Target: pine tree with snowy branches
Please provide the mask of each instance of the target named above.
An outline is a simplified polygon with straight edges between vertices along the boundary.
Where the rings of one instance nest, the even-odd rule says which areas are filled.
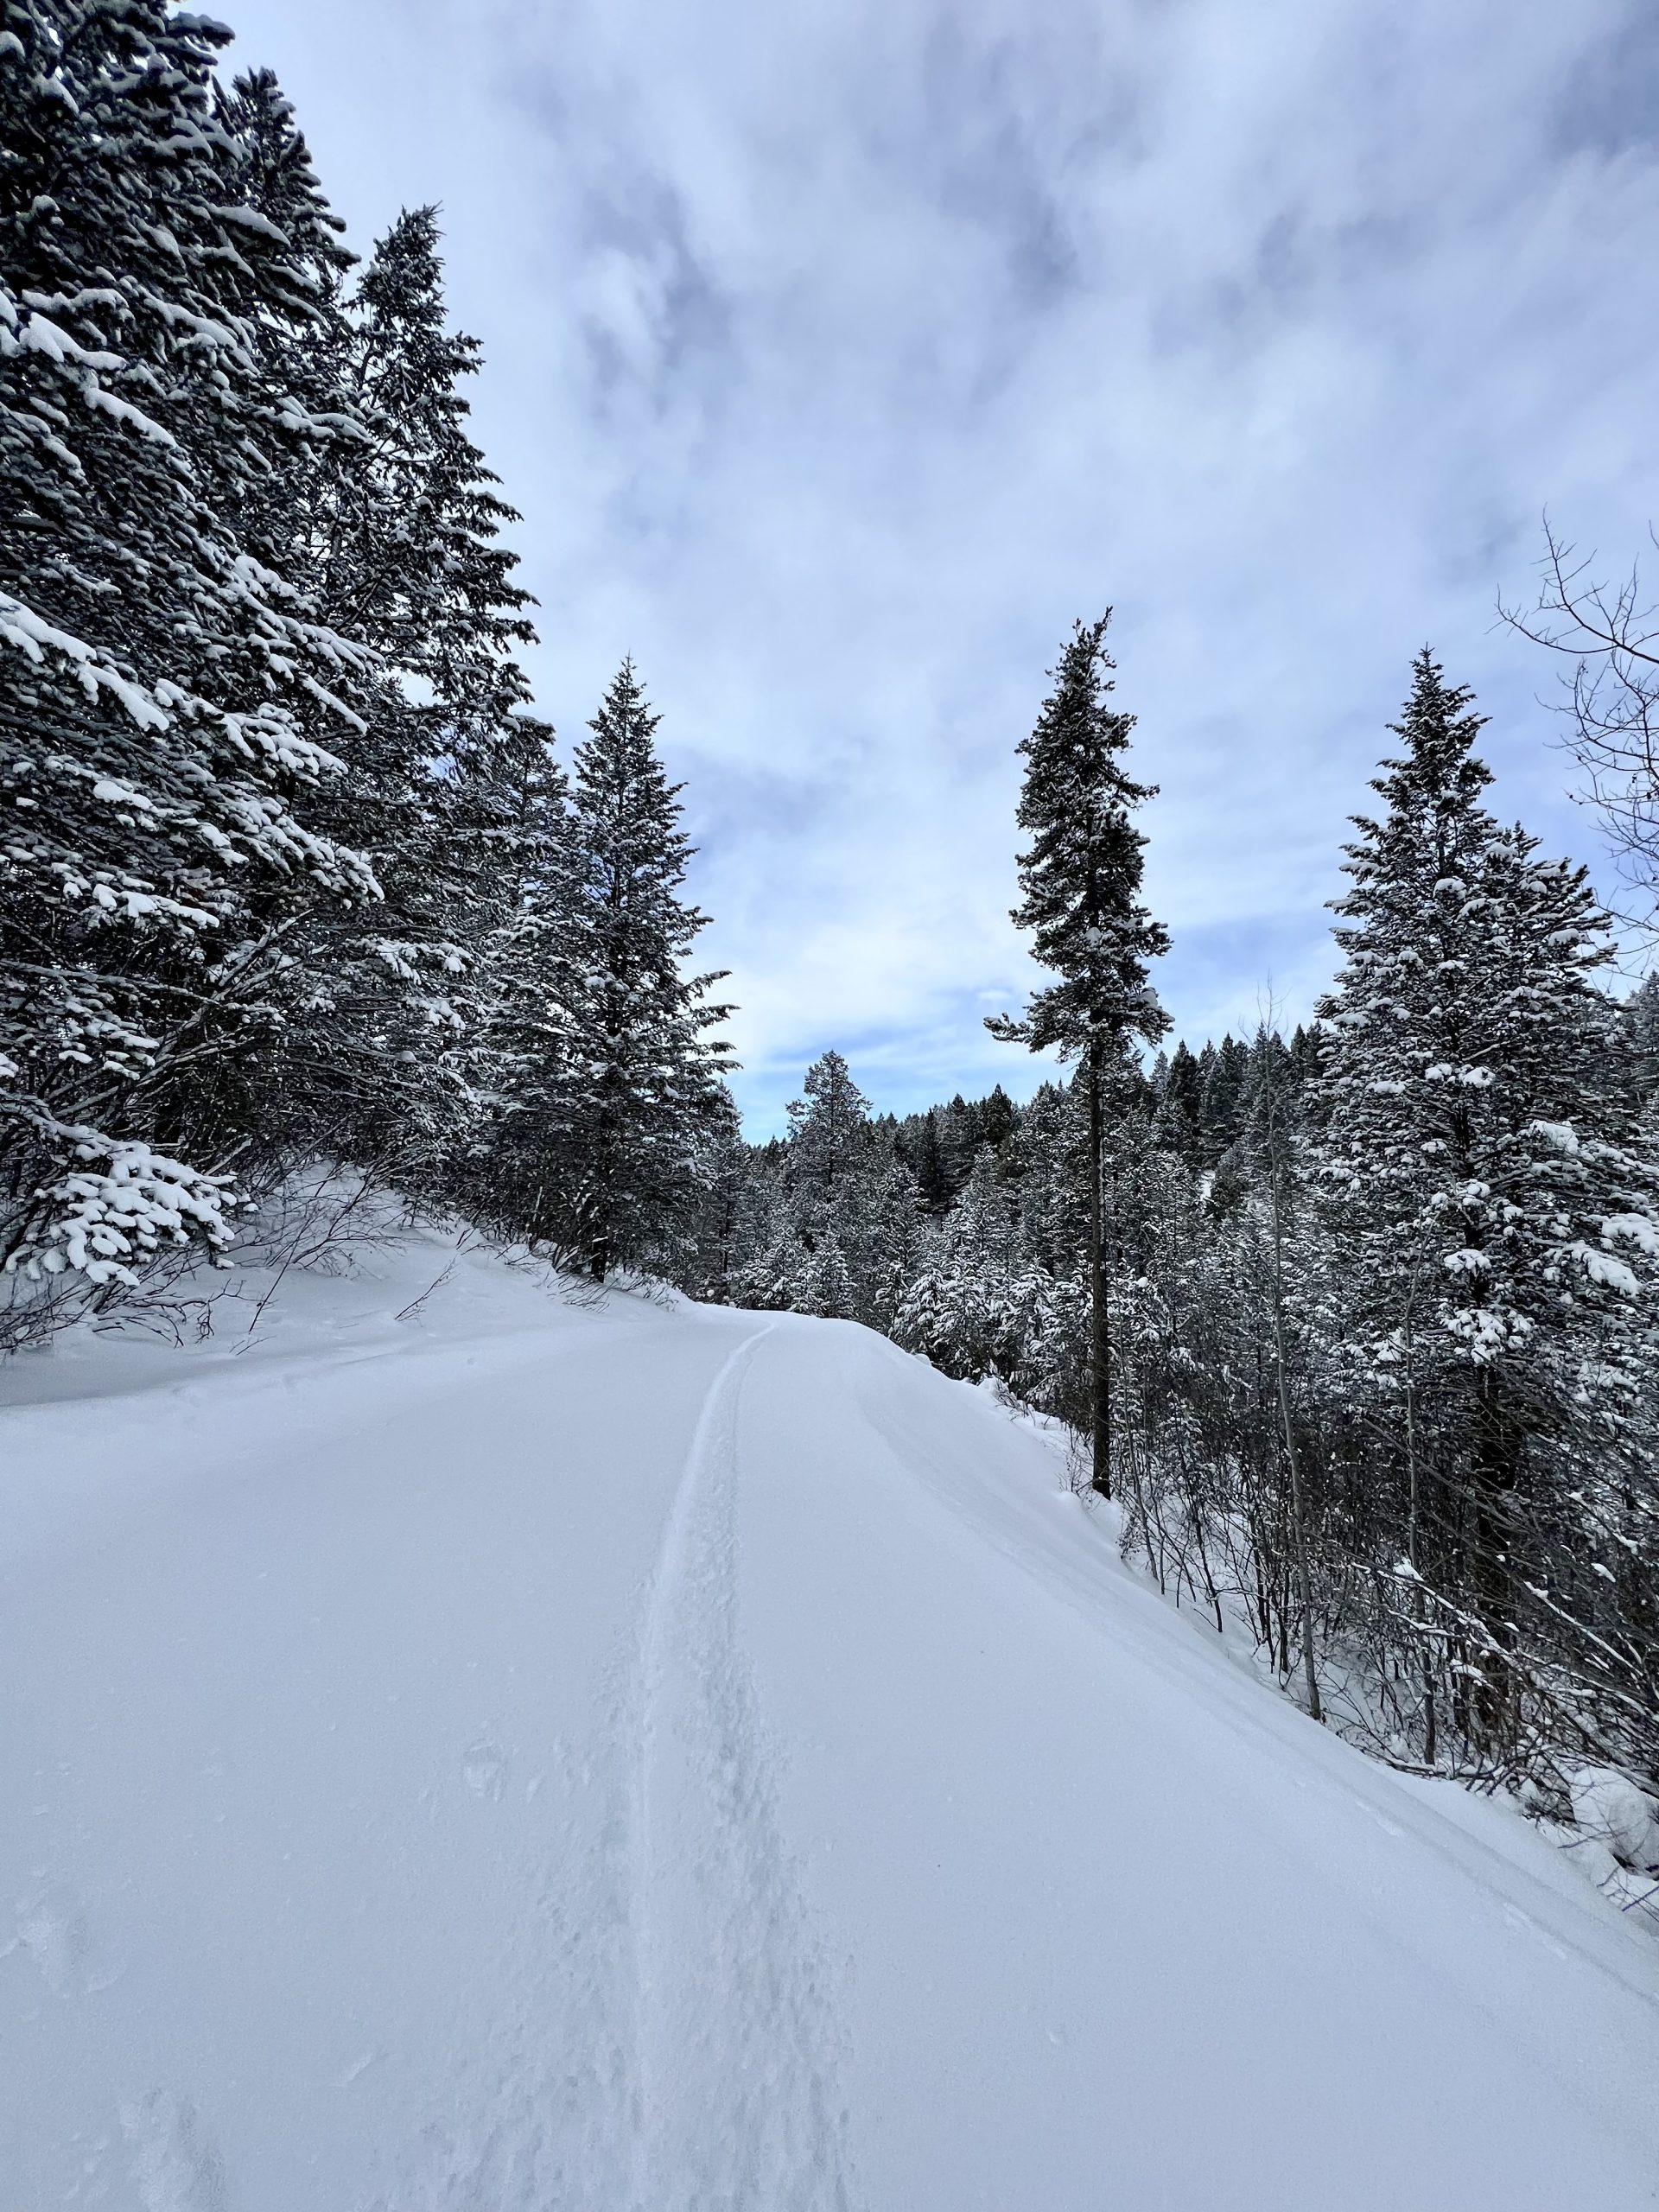
[[[838,1237],[831,1231],[821,1232],[800,1281],[797,1310],[823,1319],[849,1319],[853,1317],[855,1296],[850,1270]]]
[[[1160,1142],[1183,1160],[1192,1163],[1200,1156],[1203,1090],[1198,1062],[1183,1040],[1170,1058],[1157,1110],[1156,1123]]]
[[[890,1331],[907,1284],[918,1265],[922,1244],[923,1212],[915,1175],[895,1150],[886,1150],[868,1176],[861,1239],[861,1272],[857,1317],[885,1332]]]
[[[405,212],[377,245],[346,306],[340,372],[343,400],[359,434],[295,495],[290,522],[327,619],[373,649],[380,677],[361,721],[340,744],[349,773],[338,789],[339,829],[371,853],[383,894],[369,928],[344,912],[319,913],[309,936],[309,964],[324,986],[297,1003],[282,1037],[285,1085],[302,1114],[298,1140],[377,1162],[409,1188],[442,1191],[463,1173],[457,1162],[479,1145],[493,991],[486,964],[515,918],[514,887],[527,872],[545,875],[546,823],[524,811],[528,783],[544,772],[547,730],[527,715],[530,692],[516,653],[534,639],[504,532],[516,518],[469,434],[464,384],[480,367],[477,341],[448,327],[434,211]],[[511,849],[516,828],[532,840],[524,855]]]
[[[869,1156],[871,1136],[869,1103],[854,1082],[845,1058],[831,1048],[810,1065],[804,1080],[803,1096],[787,1106],[791,1185],[810,1200],[833,1208],[839,1191],[863,1168]]]
[[[1060,977],[1033,997],[1023,1020],[992,1019],[987,1025],[996,1036],[1079,1061],[1087,1103],[1090,1207],[1089,1273],[1092,1315],[1090,1407],[1093,1486],[1103,1496],[1111,1492],[1111,1400],[1108,1269],[1104,1222],[1105,1125],[1112,1085],[1121,1077],[1133,1039],[1155,1043],[1168,1026],[1148,979],[1149,963],[1167,950],[1167,934],[1140,902],[1145,841],[1131,818],[1154,791],[1131,780],[1122,765],[1135,718],[1110,705],[1112,662],[1105,649],[1109,610],[1096,624],[1077,623],[1054,674],[1055,686],[1020,751],[1027,764],[1017,819],[1033,840],[1019,861],[1022,902],[1013,912],[1016,925],[1033,931],[1034,957]]]
[[[1499,826],[1481,803],[1491,776],[1473,749],[1482,719],[1425,651],[1377,791],[1385,806],[1347,849],[1351,887],[1338,906],[1344,969],[1324,1005],[1316,1116],[1326,1217],[1362,1392],[1395,1402],[1410,1449],[1394,1462],[1407,1568],[1459,1596],[1472,1618],[1474,1697],[1459,1701],[1463,1725],[1490,1742],[1516,1726],[1517,1655],[1529,1614],[1571,1615],[1575,1585],[1595,1600],[1574,1495],[1623,1498],[1594,1509],[1605,1548],[1652,1558],[1654,1499],[1637,1401],[1656,1343],[1649,1311],[1659,1248],[1654,1166],[1637,1128],[1631,1058],[1618,1009],[1601,986],[1612,942],[1581,868],[1540,860],[1534,838]]]
[[[468,1048],[469,1071],[479,1097],[478,1123],[451,1173],[458,1192],[474,1212],[531,1242],[562,1242],[569,1230],[561,1147],[569,1110],[572,1045],[569,1009],[576,998],[582,955],[576,935],[576,865],[568,779],[553,751],[550,730],[530,716],[513,716],[507,742],[499,748],[488,790],[496,810],[484,844],[498,918],[479,949],[478,1014]]]
[[[278,332],[298,340],[313,324],[303,250],[245,198],[242,152],[222,116],[213,68],[228,33],[150,0],[8,0],[0,91],[0,649],[6,677],[0,757],[10,818],[0,883],[0,974],[9,1142],[1,1240],[9,1268],[124,1281],[159,1243],[226,1237],[222,1176],[251,1135],[243,1099],[223,1079],[258,1030],[283,944],[315,905],[362,906],[379,895],[371,862],[324,820],[326,796],[345,772],[334,743],[357,725],[373,656],[320,618],[302,575],[279,574],[244,535],[269,483],[333,434],[281,380]]]
[[[1218,1046],[1207,1046],[1200,1062],[1200,1094],[1198,1104],[1199,1154],[1207,1166],[1217,1166],[1238,1137],[1242,1125],[1244,1091],[1249,1058],[1249,1048],[1228,1033]]]
[[[721,1112],[730,1048],[707,1034],[731,1009],[708,999],[719,974],[686,975],[685,963],[706,918],[680,895],[692,850],[682,828],[677,785],[669,784],[654,744],[658,725],[631,661],[625,661],[575,754],[572,783],[573,902],[568,990],[562,1011],[568,1058],[551,1166],[563,1179],[572,1246],[596,1281],[615,1268],[658,1260],[694,1206],[706,1157],[705,1134]]]

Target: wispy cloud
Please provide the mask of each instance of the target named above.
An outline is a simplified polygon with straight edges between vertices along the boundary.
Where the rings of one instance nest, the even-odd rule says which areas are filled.
[[[1015,1001],[1031,978],[1011,926],[1016,745],[1069,621],[1113,601],[1121,690],[1153,779],[1151,899],[1175,931],[1163,994],[1189,1034],[1252,1020],[1268,975],[1294,1017],[1329,969],[1326,916],[1344,832],[1424,638],[1483,695],[1502,803],[1567,848],[1592,849],[1534,696],[1550,678],[1491,619],[1496,589],[1523,590],[1544,505],[1577,537],[1623,550],[1659,506],[1652,452],[1659,315],[1644,280],[1659,218],[1659,21],[1640,0],[1415,0],[1370,14],[1300,0],[1271,4],[857,0],[602,0],[486,9],[458,0],[256,0],[238,10],[243,54],[276,63],[296,99],[331,191],[362,238],[408,200],[443,200],[457,310],[487,344],[481,433],[525,518],[521,541],[547,639],[535,671],[545,707],[574,732],[625,649],[648,675],[699,836],[710,957],[734,970],[745,1103],[764,1126],[823,1044],[841,1044],[893,1104],[1033,1073],[983,1036],[979,1013]]]

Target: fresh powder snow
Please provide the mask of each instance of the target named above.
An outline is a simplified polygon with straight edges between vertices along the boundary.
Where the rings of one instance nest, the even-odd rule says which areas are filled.
[[[290,1277],[263,1311],[232,1293],[199,1346],[72,1333],[0,1381],[0,2204],[160,2212],[1625,2212],[1659,2203],[1659,1953],[1515,1815],[1371,1764],[1297,1712],[1119,1563],[1110,1519],[1080,1504],[1050,1443],[995,1403],[856,1325],[612,1294],[571,1303],[522,1268],[424,1236],[333,1280]]]

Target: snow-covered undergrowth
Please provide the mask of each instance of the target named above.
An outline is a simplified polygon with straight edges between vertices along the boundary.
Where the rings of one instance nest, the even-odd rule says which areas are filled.
[[[1651,2206],[1659,2171],[1659,1952],[1506,1808],[1387,1771],[1318,1728],[1117,1561],[1113,1529],[1072,1497],[1054,1440],[856,1326],[629,1297],[568,1299],[544,1273],[428,1231],[367,1244],[346,1272],[251,1271],[173,1336],[73,1331],[0,1371],[0,2167],[8,2205],[95,2202],[138,2212],[950,2212],[1228,2206],[1229,2212]],[[1613,1831],[1632,1806],[1586,1783],[1580,1819]]]
[[[1487,1769],[1463,1770],[1448,1759],[1431,1772],[1417,1763],[1417,1747],[1394,1730],[1372,1655],[1355,1640],[1346,1647],[1332,1637],[1321,1650],[1319,1674],[1323,1722],[1349,1743],[1437,1793],[1449,1791],[1452,1818],[1465,1794],[1487,1801],[1497,1817],[1522,1821],[1567,1853],[1574,1870],[1648,1938],[1659,1941],[1659,1803],[1630,1774],[1564,1752],[1554,1758],[1555,1786],[1548,1789],[1529,1777],[1508,1781]],[[1211,1588],[1201,1596],[1192,1578],[1194,1546],[1171,1543],[1167,1520],[1150,1546],[1116,1503],[1103,1503],[1087,1492],[1087,1466],[1074,1441],[1067,1455],[1071,1484],[1132,1566],[1230,1660],[1306,1710],[1300,1666],[1284,1675],[1260,1639],[1236,1579],[1236,1559],[1248,1556],[1248,1535],[1241,1529],[1231,1574],[1210,1554]],[[1063,1449],[1058,1427],[995,1392],[1014,1417],[1027,1421]]]

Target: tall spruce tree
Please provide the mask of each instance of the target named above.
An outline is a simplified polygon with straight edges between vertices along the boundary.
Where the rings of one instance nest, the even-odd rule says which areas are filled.
[[[1639,1080],[1649,1101],[1659,1090],[1659,972],[1649,972],[1624,1005],[1630,1045],[1635,1055]]]
[[[1203,1089],[1198,1063],[1184,1041],[1180,1041],[1168,1063],[1166,1076],[1156,1112],[1156,1127],[1160,1143],[1191,1164],[1199,1158]]]
[[[499,748],[490,785],[496,817],[484,830],[484,849],[499,918],[479,950],[478,1014],[468,1060],[480,1101],[479,1126],[454,1168],[458,1192],[476,1213],[532,1242],[568,1242],[569,1225],[561,1148],[574,1078],[571,1008],[578,1001],[582,948],[578,941],[576,863],[567,777],[554,754],[550,729],[531,717],[512,718],[509,744]]]
[[[721,1121],[729,1047],[707,1034],[731,1009],[708,998],[720,974],[686,975],[683,968],[706,918],[679,894],[693,851],[682,829],[677,785],[669,784],[654,745],[659,717],[651,710],[631,661],[624,661],[575,757],[572,799],[573,899],[565,1024],[569,1057],[556,1155],[569,1205],[573,1245],[594,1278],[602,1281],[613,1267],[659,1260],[694,1205],[707,1160],[706,1133]]]
[[[906,1288],[919,1262],[923,1216],[916,1177],[896,1149],[883,1149],[870,1176],[861,1241],[862,1272],[857,1316],[876,1328],[889,1332]]]
[[[1325,1004],[1315,1115],[1330,1233],[1365,1389],[1408,1405],[1392,1474],[1400,1489],[1397,1524],[1412,1570],[1465,1599],[1478,1622],[1468,1659],[1478,1687],[1458,1715],[1469,1733],[1491,1744],[1517,1725],[1516,1656],[1529,1608],[1560,1614],[1582,1591],[1602,1612],[1596,1582],[1573,1564],[1578,1499],[1608,1482],[1651,1498],[1633,1416],[1653,1331],[1639,1294],[1658,1249],[1653,1169],[1638,1137],[1631,1059],[1618,1010],[1599,985],[1612,944],[1582,869],[1538,859],[1535,839],[1498,826],[1480,802],[1491,776],[1472,749],[1482,720],[1425,650],[1396,734],[1402,747],[1374,785],[1385,806],[1347,849],[1351,888],[1338,907],[1344,969]]]
[[[159,1242],[224,1235],[217,1170],[245,1159],[256,1128],[226,1071],[245,1053],[268,992],[270,952],[315,906],[372,903],[379,890],[366,857],[329,824],[327,796],[346,773],[335,745],[359,721],[373,656],[321,619],[303,572],[281,573],[245,532],[270,484],[333,432],[283,380],[283,343],[315,327],[306,251],[246,198],[248,163],[220,112],[213,69],[227,32],[152,0],[35,0],[5,11],[9,51],[0,77],[0,753],[10,817],[0,869],[0,974],[8,1130],[1,1243],[8,1264],[120,1280]]]
[[[1244,1092],[1249,1057],[1249,1048],[1228,1033],[1217,1047],[1207,1047],[1204,1057],[1198,1116],[1200,1157],[1207,1166],[1216,1166],[1240,1135]]]
[[[951,1191],[944,1164],[939,1131],[939,1109],[930,1107],[925,1112],[911,1119],[901,1135],[900,1147],[916,1177],[922,1204],[931,1211],[938,1212],[948,1204]]]
[[[839,1192],[865,1166],[870,1156],[872,1135],[868,1102],[855,1084],[844,1057],[831,1048],[810,1066],[804,1079],[804,1095],[788,1104],[790,1178],[795,1188],[833,1212]]]
[[[478,1139],[491,988],[486,964],[513,914],[514,887],[527,872],[546,873],[538,847],[547,825],[524,806],[527,778],[537,775],[547,731],[525,719],[529,690],[516,653],[534,639],[505,531],[516,519],[468,432],[465,385],[480,365],[478,343],[448,327],[435,213],[406,211],[375,247],[348,306],[340,372],[356,438],[318,474],[291,516],[329,620],[372,649],[381,674],[367,711],[340,743],[351,773],[338,794],[342,828],[372,855],[382,895],[369,928],[348,914],[318,915],[310,956],[328,987],[302,1000],[285,1027],[278,1058],[300,1114],[300,1140],[379,1162],[407,1186],[442,1190]],[[516,824],[532,840],[522,858],[510,850]]]
[[[1079,1062],[1088,1114],[1089,1274],[1091,1317],[1090,1409],[1093,1485],[1109,1497],[1112,1480],[1110,1344],[1103,1188],[1109,1094],[1135,1039],[1154,1043],[1169,1026],[1149,982],[1148,963],[1167,949],[1167,935],[1140,901],[1145,840],[1131,817],[1154,791],[1130,779],[1122,765],[1135,718],[1110,706],[1112,662],[1105,648],[1110,610],[1093,625],[1076,624],[1033,733],[1018,748],[1027,764],[1017,820],[1033,841],[1019,860],[1022,903],[1013,912],[1016,925],[1033,931],[1034,957],[1060,978],[1033,997],[1023,1020],[991,1019],[993,1034]]]

